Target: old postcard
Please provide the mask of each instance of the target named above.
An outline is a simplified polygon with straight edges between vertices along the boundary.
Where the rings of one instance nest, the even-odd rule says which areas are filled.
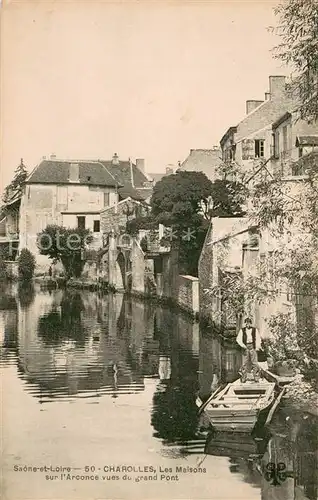
[[[1,0],[1,171],[0,236],[1,496],[2,500],[317,500],[318,422],[317,396],[318,340],[318,228],[317,205],[318,181],[318,33],[317,26],[318,0],[215,1],[185,0]]]

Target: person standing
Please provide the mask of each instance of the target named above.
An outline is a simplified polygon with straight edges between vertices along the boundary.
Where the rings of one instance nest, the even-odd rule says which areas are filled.
[[[261,339],[258,331],[255,326],[254,327],[251,318],[246,318],[244,327],[240,330],[237,336],[236,340],[239,346],[244,349],[243,364],[240,370],[241,382],[246,382],[248,373],[252,371],[255,381],[258,382],[260,378],[260,368],[258,362],[257,352],[261,347]]]

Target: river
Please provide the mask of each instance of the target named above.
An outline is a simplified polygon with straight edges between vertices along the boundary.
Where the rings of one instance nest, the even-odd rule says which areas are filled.
[[[286,408],[278,412],[269,433],[256,439],[249,436],[207,436],[198,425],[196,396],[206,397],[215,382],[235,380],[241,362],[240,355],[234,348],[225,347],[218,338],[199,330],[198,324],[171,310],[129,299],[119,295],[101,295],[90,292],[44,290],[31,286],[21,287],[14,284],[0,289],[1,374],[3,407],[2,458],[3,480],[1,497],[5,500],[50,499],[132,499],[291,500],[314,500],[318,496],[314,471],[317,467],[317,453],[316,422],[308,415],[295,413]],[[268,463],[285,464],[288,477],[264,478],[264,471]]]

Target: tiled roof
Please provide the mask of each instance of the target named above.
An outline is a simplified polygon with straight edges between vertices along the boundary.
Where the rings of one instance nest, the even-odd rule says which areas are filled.
[[[43,160],[33,171],[27,180],[27,183],[54,184],[66,184],[70,182],[69,177],[70,167],[73,162],[79,165],[79,183],[86,185],[94,185],[116,187],[116,180],[108,171],[101,162],[91,161],[79,161],[49,160]]]
[[[124,199],[130,197],[135,200],[141,201],[145,199],[140,195],[140,194],[138,190],[134,188],[129,184],[125,184],[124,186],[119,188],[118,191],[120,198]]]
[[[146,200],[152,195],[153,191],[153,189],[152,188],[149,188],[145,189],[137,189],[138,192],[140,197],[144,200]]]
[[[160,181],[164,176],[168,175],[170,175],[165,172],[161,172],[163,173],[149,173],[149,177],[156,183]]]
[[[184,160],[178,170],[185,171],[190,171],[203,172],[209,179],[213,180],[216,175],[216,169],[220,164],[222,155],[221,150],[217,149],[191,149],[188,157]]]
[[[79,178],[80,184],[91,185],[109,186],[114,187],[117,185],[122,186],[131,185],[131,167],[129,161],[123,161],[119,160],[118,164],[114,164],[112,161],[102,160],[73,161],[65,160],[51,160],[44,160],[36,167],[27,180],[28,183],[39,183],[62,184],[69,183],[69,178],[70,166],[75,163],[79,165]],[[132,164],[133,178],[135,187],[142,187],[145,182],[149,182],[147,176],[137,168],[135,164]]]
[[[131,184],[131,167],[129,161],[122,161],[120,160],[118,164],[114,164],[110,159],[110,161],[100,160],[100,161],[117,181],[122,185]],[[134,186],[137,187],[142,187],[145,182],[149,182],[147,177],[133,162],[132,166]]]
[[[280,98],[272,99],[266,101],[243,118],[237,125],[237,132],[235,136],[235,141],[236,143],[248,137],[253,133],[259,130],[264,129],[267,127],[272,127],[272,124],[276,122],[284,115],[286,115],[286,109],[291,111],[294,105],[291,99],[286,95],[282,95]]]
[[[297,137],[296,142],[296,147],[305,145],[308,146],[318,146],[318,135],[314,135],[312,136],[301,136]]]

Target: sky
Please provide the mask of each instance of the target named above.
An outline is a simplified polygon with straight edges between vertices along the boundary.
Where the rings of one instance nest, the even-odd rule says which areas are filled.
[[[273,59],[271,51],[277,40],[266,28],[276,22],[272,1],[192,1],[188,0],[172,1],[147,0],[143,1],[47,0],[3,0],[1,22],[1,189],[10,181],[14,170],[22,158],[29,171],[44,157],[54,153],[58,158],[79,159],[110,159],[115,152],[123,159],[145,158],[146,172],[162,172],[168,164],[174,164],[185,159],[192,148],[212,148],[218,143],[225,131],[244,117],[246,99],[263,99],[268,87],[268,75],[286,74],[279,61]]]

